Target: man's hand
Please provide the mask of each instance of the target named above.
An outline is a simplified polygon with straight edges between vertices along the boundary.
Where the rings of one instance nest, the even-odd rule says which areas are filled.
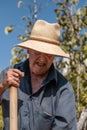
[[[21,72],[21,71],[17,69],[11,68],[12,69],[8,69],[4,78],[2,82],[1,84],[0,82],[0,92],[2,95],[2,92],[6,90],[8,88],[12,86],[17,87],[19,87],[20,83],[20,78],[24,76],[24,72]]]

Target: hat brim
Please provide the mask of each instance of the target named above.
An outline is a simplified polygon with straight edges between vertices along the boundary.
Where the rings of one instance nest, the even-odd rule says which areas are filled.
[[[22,43],[16,45],[18,46],[26,49],[33,49],[33,50],[48,54],[55,55],[55,56],[59,56],[67,58],[69,58],[68,54],[65,53],[60,47],[60,46],[50,43],[39,41],[31,40],[29,40]]]

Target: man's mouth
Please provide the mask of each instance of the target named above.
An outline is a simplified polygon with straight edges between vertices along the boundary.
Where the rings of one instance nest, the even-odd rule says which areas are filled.
[[[43,67],[47,64],[45,63],[43,63],[37,62],[36,63],[39,67]]]

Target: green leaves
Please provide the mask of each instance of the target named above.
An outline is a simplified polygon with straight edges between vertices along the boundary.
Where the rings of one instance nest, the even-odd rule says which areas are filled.
[[[3,123],[2,110],[2,106],[0,104],[0,130],[3,130],[4,123]]]
[[[17,3],[19,4],[17,5],[19,9],[23,4],[23,1],[21,0]]]
[[[13,25],[12,25],[5,27],[5,30],[4,31],[6,35],[12,32],[14,29]]]
[[[19,47],[15,47],[11,50],[12,58],[10,61],[11,64],[15,64],[21,61],[26,59],[27,57],[26,49],[25,51],[23,48]]]
[[[24,42],[25,41],[28,39],[27,36],[23,35],[18,35],[18,39]]]
[[[61,47],[62,45],[64,49],[67,50],[67,51],[71,58],[70,57],[70,61],[68,65],[69,71],[67,71],[67,78],[72,82],[75,92],[76,101],[77,107],[77,113],[80,113],[82,109],[87,103],[87,91],[86,87],[87,81],[87,7],[85,7],[81,8],[76,11],[72,10],[72,7],[76,5],[79,1],[77,0],[64,0],[66,1],[57,3],[58,8],[57,8],[54,10],[56,14],[56,18],[62,29],[61,33],[62,35],[60,40],[61,42]],[[62,62],[56,65],[59,67],[61,64],[61,66],[64,70],[66,66],[66,63]],[[65,64],[65,66],[63,65]]]

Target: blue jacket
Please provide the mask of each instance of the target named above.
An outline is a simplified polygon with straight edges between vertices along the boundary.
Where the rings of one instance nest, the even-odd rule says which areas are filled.
[[[20,86],[18,90],[18,130],[77,130],[76,123],[76,115],[75,104],[74,93],[71,85],[67,79],[60,73],[55,69],[53,65],[51,67],[49,73],[47,77],[43,82],[40,89],[36,92],[37,93],[32,94],[31,84],[30,79],[31,79],[29,69],[29,64],[28,60],[25,61],[15,65],[14,68],[18,68],[19,70],[24,71],[25,75],[25,76],[21,78]],[[3,108],[4,126],[4,129],[2,130],[9,130],[9,89],[5,91],[1,97],[2,104]],[[3,71],[0,76],[0,80],[2,80],[4,75],[5,71]]]

